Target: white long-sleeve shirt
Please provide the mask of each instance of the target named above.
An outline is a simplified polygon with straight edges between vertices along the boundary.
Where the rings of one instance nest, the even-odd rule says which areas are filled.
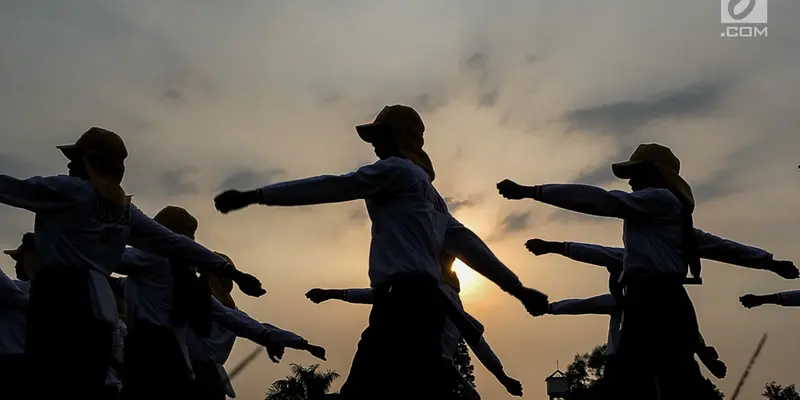
[[[445,251],[461,259],[469,266],[488,278],[508,292],[521,285],[518,277],[499,261],[476,235],[453,218],[448,211],[445,202],[431,183],[427,173],[409,160],[393,157],[360,168],[355,172],[341,176],[327,175],[269,185],[258,190],[259,203],[274,206],[297,206],[341,202],[364,199],[372,224],[372,237],[369,260],[369,275],[372,287],[376,287],[398,276],[425,273],[441,281],[441,272],[438,261],[439,252]]]
[[[667,189],[650,188],[630,193],[617,190],[608,191],[599,187],[577,184],[553,184],[542,186],[537,200],[549,204],[569,210],[597,216],[619,218],[623,220],[623,238],[625,254],[623,264],[623,272],[619,279],[634,280],[646,277],[664,277],[677,280],[685,278],[689,268],[681,261],[682,219],[682,205],[679,199]]]
[[[496,371],[498,367],[502,365],[499,358],[489,345],[485,338],[481,337],[479,344],[475,346],[468,344],[479,361],[490,371]],[[448,318],[445,322],[442,338],[442,342],[443,358],[452,361],[456,351],[458,341],[461,335],[457,328]],[[373,304],[373,289],[369,288],[359,288],[357,289],[345,289],[343,301],[350,303],[359,304]],[[463,308],[460,298],[453,288],[448,285],[443,284],[441,288],[453,298],[457,304]],[[481,323],[468,313],[463,311],[475,326],[482,327]]]
[[[795,290],[793,291],[786,291],[778,293],[779,301],[780,301],[779,305],[787,307],[800,307],[800,290]]]
[[[173,233],[148,217],[132,204],[119,211],[117,207],[107,208],[106,203],[99,198],[90,182],[79,178],[63,175],[19,179],[0,174],[0,203],[30,211],[36,214],[34,235],[37,244],[38,270],[43,271],[52,268],[68,268],[85,269],[89,271],[89,289],[95,316],[114,324],[117,320],[114,297],[107,279],[116,267],[127,244],[159,255],[186,260],[199,267],[212,269],[226,267],[227,261],[186,237]]]
[[[698,254],[701,258],[743,267],[755,269],[765,269],[774,259],[773,255],[765,250],[722,238],[696,228],[696,238],[698,246]],[[566,242],[566,256],[576,261],[608,268],[622,268],[625,256],[625,250],[621,248],[574,242]]]
[[[30,289],[30,282],[11,279],[0,269],[0,355],[25,354],[26,320],[26,313],[28,301],[28,293]]]

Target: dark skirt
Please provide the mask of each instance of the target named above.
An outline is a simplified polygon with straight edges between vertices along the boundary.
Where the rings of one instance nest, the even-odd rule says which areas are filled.
[[[27,366],[27,361],[24,354],[11,354],[7,355],[0,355],[0,398],[5,399],[26,399],[26,392],[30,387],[30,383],[29,379],[30,373]]]
[[[440,289],[435,281],[426,277],[401,279],[375,290],[374,302],[369,318],[369,325],[363,332],[346,381],[340,391],[340,398],[349,400],[402,399],[446,399],[450,383],[446,365],[442,358],[441,337],[445,316]]]
[[[31,285],[27,318],[26,351],[31,369],[31,379],[38,383],[30,385],[34,399],[57,398],[101,398],[104,394],[112,347],[114,326],[109,322],[102,320],[94,315],[93,301],[90,295],[89,272],[68,268],[51,268],[38,273]]]
[[[665,400],[691,398],[692,385],[686,384],[693,381],[694,354],[699,342],[699,332],[696,314],[692,303],[684,287],[680,283],[649,281],[626,285],[623,304],[624,312],[619,349],[625,381],[624,387],[626,398],[646,400],[659,398]]]
[[[206,362],[192,362],[195,378],[191,384],[191,388],[186,398],[194,400],[226,400],[226,394],[223,381],[218,371],[216,363],[210,361]]]
[[[172,328],[166,327],[143,325],[137,325],[130,328],[125,339],[124,367],[125,373],[125,380],[122,391],[122,398],[126,400],[146,400],[187,398],[186,393],[191,381],[187,365],[177,337]]]

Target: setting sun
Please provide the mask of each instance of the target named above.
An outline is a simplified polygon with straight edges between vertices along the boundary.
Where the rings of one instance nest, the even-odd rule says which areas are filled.
[[[474,295],[480,291],[480,275],[466,265],[458,259],[456,259],[452,266],[452,270],[456,273],[459,279],[461,287],[461,294],[460,292],[461,297]]]

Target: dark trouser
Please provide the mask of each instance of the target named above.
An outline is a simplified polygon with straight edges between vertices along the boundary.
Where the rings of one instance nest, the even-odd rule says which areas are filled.
[[[699,333],[697,320],[693,305],[683,285],[678,283],[650,281],[627,285],[624,300],[624,314],[619,349],[624,372],[624,395],[619,398],[641,400],[657,399],[666,400],[695,398],[693,394],[695,390],[693,368],[696,364],[694,354],[698,345]]]
[[[124,344],[125,348],[124,359],[125,380],[122,391],[122,398],[126,400],[153,400],[160,399],[169,400],[181,398],[186,398],[186,392],[189,388],[190,378],[188,374],[187,366],[177,338],[172,328],[157,326],[137,325],[128,331]]]
[[[27,361],[24,354],[11,354],[7,355],[0,355],[0,398],[5,399],[26,399],[25,393],[30,387],[30,383],[28,379],[30,372],[27,368]]]
[[[192,364],[195,376],[195,380],[191,384],[191,388],[185,398],[195,400],[226,400],[226,395],[221,378],[216,367],[216,363],[210,362],[197,363],[193,362]]]
[[[113,324],[99,319],[93,314],[93,301],[90,295],[88,271],[79,271],[72,268],[51,268],[38,273],[31,286],[27,319],[26,352],[30,359],[32,385],[30,398],[37,399],[60,398],[93,399],[102,398],[110,361],[113,337]]]
[[[368,326],[363,332],[347,379],[340,391],[341,398],[349,400],[436,399],[445,399],[450,382],[445,364],[442,359],[441,338],[445,315],[440,289],[434,280],[426,277],[397,279],[386,287],[376,288]]]

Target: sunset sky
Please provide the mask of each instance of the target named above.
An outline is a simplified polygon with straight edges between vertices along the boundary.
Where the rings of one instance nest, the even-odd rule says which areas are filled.
[[[606,271],[553,256],[533,257],[522,245],[531,237],[621,245],[620,221],[585,217],[529,201],[508,202],[496,194],[495,183],[507,177],[525,184],[580,182],[625,189],[625,182],[612,179],[609,163],[627,158],[636,144],[655,141],[673,148],[697,197],[696,227],[771,251],[779,258],[800,260],[797,244],[800,128],[800,1],[771,0],[768,38],[723,38],[717,1],[459,0],[397,1],[213,0],[1,0],[0,9],[0,173],[23,177],[64,172],[66,162],[54,146],[72,142],[90,126],[102,126],[122,134],[130,150],[124,187],[150,216],[167,204],[183,205],[200,219],[198,241],[233,258],[239,268],[259,276],[269,293],[258,300],[235,293],[239,306],[256,318],[293,330],[328,348],[329,362],[322,364],[345,375],[370,308],[336,302],[314,305],[302,296],[310,288],[366,287],[369,224],[362,202],[294,209],[255,207],[223,217],[213,209],[212,196],[227,188],[252,188],[278,181],[326,173],[345,173],[375,160],[370,147],[359,140],[352,126],[370,121],[385,104],[410,104],[420,111],[427,125],[426,146],[437,170],[436,185],[458,219],[478,233],[525,284],[547,292],[552,300],[596,295],[606,290]],[[742,294],[800,289],[800,281],[784,281],[774,274],[705,262],[703,286],[690,288],[704,335],[728,364],[730,378],[716,382],[729,397],[762,333],[771,335],[741,397],[756,400],[766,382],[800,383],[799,310],[768,307],[745,311],[736,299]],[[463,271],[465,307],[486,326],[486,337],[504,363],[508,373],[523,382],[527,399],[544,399],[544,377],[605,340],[608,320],[603,316],[531,318],[519,303],[482,278]],[[261,356],[233,382],[240,399],[260,399],[271,382],[287,374],[289,362],[312,363],[308,355],[290,351],[279,366]],[[0,206],[0,244],[12,249],[32,226],[31,214]],[[485,400],[511,398],[476,360],[477,385]],[[233,366],[256,346],[240,338],[228,365]],[[4,259],[4,271],[11,273],[12,260]]]

